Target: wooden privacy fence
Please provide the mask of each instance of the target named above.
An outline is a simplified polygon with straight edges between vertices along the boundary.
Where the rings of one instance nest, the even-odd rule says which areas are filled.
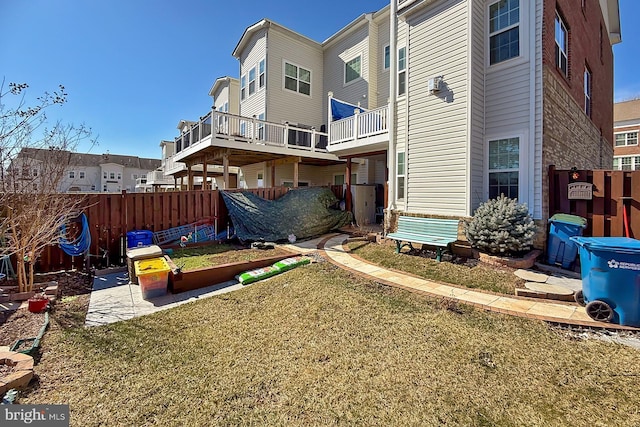
[[[88,220],[91,237],[91,244],[89,250],[92,265],[111,265],[123,263],[126,251],[126,233],[133,230],[149,230],[155,232],[208,219],[216,228],[217,233],[224,231],[229,224],[228,213],[220,192],[216,190],[196,190],[171,192],[104,194],[78,195],[73,197],[87,197],[87,207],[84,211]],[[50,246],[42,253],[37,265],[37,270],[43,272],[74,268],[82,268],[85,261],[83,257],[69,257],[57,246]],[[233,191],[249,191],[265,199],[276,200],[290,190],[286,187],[274,187],[245,190],[229,190]]]
[[[601,237],[606,236],[628,236],[633,238],[640,239],[640,171],[579,170],[557,170],[553,165],[549,167],[549,217],[556,213],[567,213],[587,218],[588,225],[583,234],[587,236]],[[568,196],[568,185],[575,182],[585,182],[593,184],[593,195],[592,200],[570,200]]]

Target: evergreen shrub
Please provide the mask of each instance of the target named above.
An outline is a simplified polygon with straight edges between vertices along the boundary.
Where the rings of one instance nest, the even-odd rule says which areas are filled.
[[[536,230],[536,226],[528,211],[526,204],[520,204],[515,200],[502,195],[496,199],[492,199],[480,205],[471,220],[465,222],[465,234],[472,247],[492,255],[507,256],[520,255],[531,248]]]

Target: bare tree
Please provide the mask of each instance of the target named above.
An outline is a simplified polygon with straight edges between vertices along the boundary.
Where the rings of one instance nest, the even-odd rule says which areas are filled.
[[[59,193],[61,183],[72,158],[72,153],[81,141],[88,140],[95,143],[91,136],[91,130],[83,126],[68,125],[58,122],[51,128],[46,127],[47,121],[45,111],[49,108],[65,104],[67,95],[62,85],[54,94],[44,93],[33,106],[26,105],[25,96],[26,84],[9,83],[7,90],[2,82],[0,89],[0,161],[2,174],[0,181],[0,230],[3,238],[2,255],[15,255],[19,288],[21,292],[32,291],[36,260],[47,246],[59,243],[61,226],[69,223],[81,213],[86,201],[81,197]],[[7,97],[15,97],[15,107],[7,107],[4,103]]]

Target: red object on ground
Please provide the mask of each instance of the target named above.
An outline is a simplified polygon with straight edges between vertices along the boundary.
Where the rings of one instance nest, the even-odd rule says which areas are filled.
[[[28,301],[28,307],[29,311],[33,313],[37,313],[41,312],[45,310],[49,301],[48,299],[44,298],[45,299],[35,298],[30,298]]]

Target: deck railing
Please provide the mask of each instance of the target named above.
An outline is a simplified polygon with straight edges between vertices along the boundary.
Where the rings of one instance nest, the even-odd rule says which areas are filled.
[[[388,114],[389,110],[388,105],[375,109],[363,112],[356,111],[354,115],[331,123],[329,135],[330,135],[329,145],[332,145],[386,133],[388,132]]]
[[[196,146],[209,137],[244,142],[250,144],[257,144],[284,147],[311,151],[326,152],[328,133],[317,131],[313,128],[304,128],[261,120],[254,117],[246,117],[223,112],[213,111],[202,117],[185,132],[175,139],[176,154],[191,146]]]

